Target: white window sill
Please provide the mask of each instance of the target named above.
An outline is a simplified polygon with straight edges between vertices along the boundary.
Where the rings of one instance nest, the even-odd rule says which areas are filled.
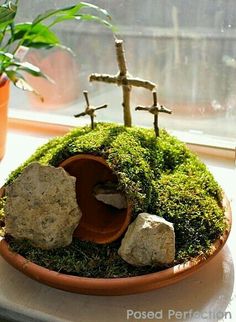
[[[88,125],[88,117],[84,118],[75,118],[72,116],[43,113],[21,110],[10,109],[9,114],[9,128],[15,130],[22,131],[33,134],[37,133],[43,135],[43,133],[50,135],[62,135],[74,127]],[[236,155],[236,140],[232,138],[232,139],[206,135],[196,131],[168,131],[168,132],[187,144],[191,149],[197,153],[210,155],[220,157],[226,159],[230,159],[235,161]]]
[[[234,267],[236,263],[236,229],[233,221],[233,228],[228,241],[222,252],[205,267],[188,278],[174,285],[154,291],[137,295],[118,297],[104,297],[88,296],[64,292],[40,284],[30,279],[10,266],[0,257],[0,314],[13,318],[17,321],[53,321],[57,322],[76,321],[91,322],[108,321],[121,322],[126,321],[126,310],[130,309],[142,311],[157,311],[162,309],[165,315],[169,309],[183,312],[189,310],[204,312],[219,312],[230,311],[234,320],[236,316],[236,286],[234,282]],[[7,150],[4,158],[0,163],[0,185],[2,185],[10,172],[25,160],[39,146],[47,141],[48,137],[37,136],[20,133],[10,132],[8,136]],[[202,156],[211,171],[226,193],[231,202],[233,214],[236,210],[236,172],[233,160],[225,160]],[[188,322],[201,321],[197,319],[187,319]],[[180,321],[173,319],[170,321]]]

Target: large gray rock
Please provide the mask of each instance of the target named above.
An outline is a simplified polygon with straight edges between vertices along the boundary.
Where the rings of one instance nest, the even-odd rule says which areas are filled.
[[[114,207],[118,209],[122,209],[127,208],[127,200],[125,194],[117,190],[117,185],[112,183],[113,182],[106,182],[108,183],[100,184],[96,185],[94,189],[94,195],[96,199],[106,204]]]
[[[73,233],[78,224],[81,217],[81,212],[77,204],[75,186],[76,178],[67,174],[63,168],[57,168],[50,166],[43,166],[38,163],[31,163],[13,183],[6,187],[6,194],[7,198],[4,210],[5,214],[5,231],[17,239],[28,239],[34,246],[45,249],[49,249],[66,246],[71,243]]]
[[[127,262],[132,265],[138,266],[165,264],[169,264],[173,262],[175,257],[175,236],[173,224],[158,216],[145,213],[140,213],[131,225],[130,224],[118,251],[119,255]]]

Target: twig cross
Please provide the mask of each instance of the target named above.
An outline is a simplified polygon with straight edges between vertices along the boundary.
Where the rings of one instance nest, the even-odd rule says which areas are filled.
[[[123,103],[122,103],[124,115],[124,125],[128,127],[132,127],[132,122],[130,106],[130,94],[132,86],[141,87],[145,88],[152,91],[156,86],[156,84],[147,80],[144,80],[139,78],[135,78],[129,75],[126,64],[125,54],[123,44],[123,40],[116,39],[115,42],[116,54],[119,70],[118,75],[100,74],[91,74],[89,78],[90,81],[98,81],[108,83],[112,83],[122,87],[123,97]]]
[[[156,91],[153,91],[153,105],[149,106],[138,106],[134,109],[137,110],[147,111],[154,115],[154,130],[157,138],[158,136],[159,138],[159,133],[158,118],[158,114],[162,112],[164,113],[171,114],[172,112],[171,110],[166,108],[165,106],[161,105],[157,102],[157,95]]]
[[[88,93],[87,91],[83,91],[83,92],[85,99],[86,102],[85,111],[81,113],[74,115],[75,117],[79,117],[87,115],[89,115],[91,120],[91,129],[94,129],[95,125],[94,123],[94,119],[96,116],[95,111],[101,109],[106,108],[107,106],[106,104],[104,105],[99,106],[95,107],[91,106],[89,102]]]

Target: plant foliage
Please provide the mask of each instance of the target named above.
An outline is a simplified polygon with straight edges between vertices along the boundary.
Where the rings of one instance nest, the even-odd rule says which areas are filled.
[[[35,66],[28,63],[22,63],[17,56],[17,53],[20,47],[33,48],[41,49],[39,48],[49,49],[53,47],[62,47],[71,50],[62,45],[59,38],[51,28],[57,24],[70,20],[81,21],[94,21],[102,24],[114,31],[114,27],[110,23],[111,19],[107,11],[92,4],[84,2],[80,2],[74,5],[63,8],[49,10],[35,17],[32,22],[16,23],[15,19],[17,16],[18,4],[19,0],[8,0],[0,5],[0,78],[4,73],[14,84],[14,85],[21,89],[35,92],[33,88],[25,81],[23,74],[25,72],[37,77],[47,77]]]

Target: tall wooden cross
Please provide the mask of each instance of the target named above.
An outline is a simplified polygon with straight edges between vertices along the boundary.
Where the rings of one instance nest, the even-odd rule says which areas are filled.
[[[74,115],[74,117],[79,117],[87,115],[89,115],[91,120],[91,129],[94,129],[94,119],[96,116],[95,111],[101,109],[102,109],[107,107],[106,103],[105,105],[103,105],[95,107],[91,106],[89,102],[88,93],[87,91],[83,91],[83,92],[85,99],[86,102],[85,111],[81,113]]]
[[[141,87],[145,88],[152,91],[156,86],[156,84],[147,80],[132,77],[128,72],[126,64],[125,54],[123,44],[123,40],[116,39],[115,42],[116,54],[119,70],[118,75],[100,74],[91,74],[89,78],[90,81],[98,81],[102,82],[115,84],[122,87],[123,97],[123,103],[122,103],[124,115],[124,125],[128,127],[132,127],[132,122],[130,104],[130,94],[132,86]]]
[[[164,113],[171,114],[172,112],[171,110],[166,108],[165,106],[161,105],[157,102],[157,95],[156,91],[153,91],[153,105],[149,106],[138,106],[134,109],[137,110],[147,111],[154,115],[154,130],[157,138],[159,135],[158,117],[158,114],[162,112]]]

